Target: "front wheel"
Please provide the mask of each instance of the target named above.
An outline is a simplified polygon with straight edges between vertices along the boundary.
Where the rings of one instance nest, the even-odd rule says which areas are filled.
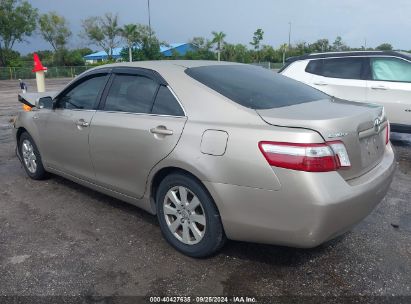
[[[158,218],[162,232],[167,241],[175,248],[186,255],[193,257],[204,257],[212,254],[222,247],[226,240],[218,211],[212,199],[202,184],[187,174],[175,173],[166,177],[160,184],[157,193],[156,200],[157,212]]]
[[[40,154],[34,141],[30,135],[26,132],[20,135],[19,144],[19,150],[23,165],[25,170],[29,177],[36,180],[40,180],[46,178],[46,172],[43,166],[41,159]]]

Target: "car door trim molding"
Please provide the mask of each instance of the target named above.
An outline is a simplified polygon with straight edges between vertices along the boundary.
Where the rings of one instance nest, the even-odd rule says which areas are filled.
[[[153,70],[145,68],[137,67],[114,67],[111,72],[113,74],[120,74],[137,75],[144,76],[149,78],[155,81],[159,84],[162,85],[167,86],[168,84],[164,78],[157,72]]]

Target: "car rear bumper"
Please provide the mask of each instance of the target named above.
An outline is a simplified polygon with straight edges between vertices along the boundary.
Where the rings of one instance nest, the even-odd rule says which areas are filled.
[[[304,172],[275,168],[277,174],[281,183],[281,189],[277,191],[260,189],[219,183],[203,182],[214,198],[219,209],[226,235],[229,239],[262,243],[283,245],[295,247],[314,247],[345,232],[368,215],[383,198],[389,187],[393,177],[396,165],[393,151],[390,144],[388,145],[382,161],[372,170],[360,177],[346,182],[337,172],[317,173]]]

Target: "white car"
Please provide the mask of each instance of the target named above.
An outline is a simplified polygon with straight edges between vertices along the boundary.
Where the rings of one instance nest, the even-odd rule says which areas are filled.
[[[377,51],[359,51],[355,52],[343,52],[312,54],[289,58],[286,65],[278,72],[284,75],[302,82],[320,90],[334,97],[359,102],[375,103],[383,105],[391,124],[391,131],[411,133],[411,54],[391,51],[387,52]]]

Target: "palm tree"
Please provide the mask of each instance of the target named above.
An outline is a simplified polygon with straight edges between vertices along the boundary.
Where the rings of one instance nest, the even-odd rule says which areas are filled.
[[[136,24],[126,24],[120,29],[120,33],[122,37],[123,37],[127,44],[129,53],[129,62],[133,62],[132,53],[132,49],[133,45],[139,41],[140,37],[140,35]]]
[[[223,32],[217,32],[213,31],[212,34],[214,36],[212,42],[213,44],[217,44],[217,47],[218,61],[220,61],[221,47],[224,41],[224,39],[226,36],[227,35]]]
[[[288,44],[286,43],[282,44],[280,47],[280,51],[282,52],[283,58],[283,67],[285,64],[285,55],[288,49]]]

